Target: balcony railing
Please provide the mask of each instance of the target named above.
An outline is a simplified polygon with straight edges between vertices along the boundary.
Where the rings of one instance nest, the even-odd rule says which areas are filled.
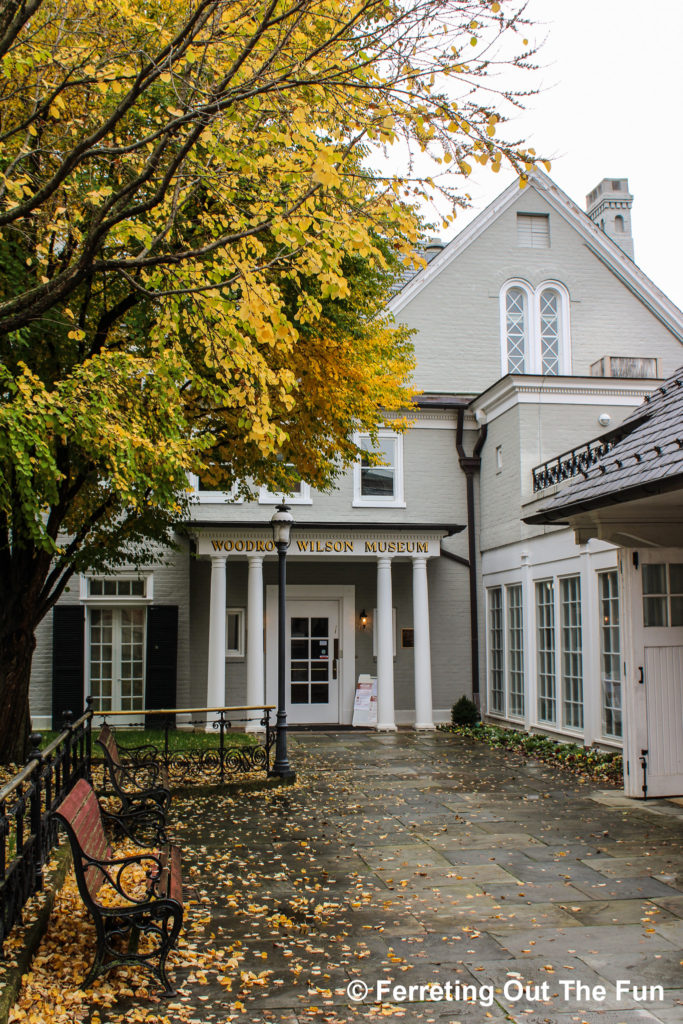
[[[580,447],[575,448],[533,468],[532,473],[534,494],[538,492],[580,474],[586,476],[589,468],[598,463],[614,446],[615,441],[592,441]]]

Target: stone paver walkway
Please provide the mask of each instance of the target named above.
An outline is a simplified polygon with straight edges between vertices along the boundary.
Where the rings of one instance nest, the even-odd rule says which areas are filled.
[[[243,1019],[301,1024],[310,1021],[346,1022],[380,1017],[440,1024],[516,1021],[532,1024],[683,1022],[683,807],[655,802],[649,810],[607,794],[565,772],[447,735],[298,733],[290,737],[290,757],[302,774],[297,788],[235,797],[226,821],[225,807],[208,798],[175,803],[182,839],[195,849],[197,884],[212,908],[205,941],[239,945],[242,971],[268,972],[244,993],[213,983],[197,994],[197,1018],[207,1022]],[[369,986],[367,996],[355,1002],[347,994],[350,981]]]

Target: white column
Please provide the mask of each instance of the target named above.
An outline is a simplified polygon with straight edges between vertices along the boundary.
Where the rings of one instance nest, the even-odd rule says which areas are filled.
[[[211,557],[211,573],[207,695],[207,707],[225,706],[226,627],[226,556]],[[207,720],[206,727],[207,731],[211,730],[213,719],[217,716],[210,716]]]
[[[433,720],[429,614],[428,593],[427,559],[423,557],[413,558],[413,608],[414,642],[415,730],[431,730],[435,728]]]
[[[247,672],[246,705],[260,705],[265,701],[264,686],[263,609],[263,556],[250,556],[248,560],[247,652]],[[246,732],[263,732],[263,728],[256,719],[247,722]]]
[[[377,642],[377,731],[395,731],[393,653],[392,581],[391,576],[391,559],[387,557],[380,557],[377,563],[377,620],[376,624]]]

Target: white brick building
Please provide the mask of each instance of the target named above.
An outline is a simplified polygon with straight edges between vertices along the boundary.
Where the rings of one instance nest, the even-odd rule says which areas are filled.
[[[416,329],[416,386],[421,392],[412,428],[402,437],[387,431],[383,439],[387,467],[354,467],[331,495],[318,494],[304,485],[289,499],[296,522],[288,560],[289,721],[351,724],[356,681],[361,674],[378,678],[380,724],[429,726],[448,717],[456,698],[474,693],[490,718],[592,743],[621,744],[620,679],[605,679],[599,602],[618,618],[615,548],[595,539],[578,549],[568,528],[524,525],[521,518],[534,508],[533,467],[605,429],[616,427],[654,386],[682,363],[683,315],[631,260],[630,196],[626,179],[605,179],[588,198],[595,222],[540,172],[523,191],[514,183],[449,244],[430,248],[428,266],[406,282],[389,305],[396,318]],[[134,585],[84,579],[66,595],[40,633],[32,683],[33,722],[46,726],[54,712],[92,691],[105,705],[188,706],[223,696],[227,703],[258,702],[275,697],[275,561],[269,523],[277,496],[262,494],[253,503],[199,490],[192,519],[167,567],[155,568]],[[619,643],[616,617],[611,639]]]

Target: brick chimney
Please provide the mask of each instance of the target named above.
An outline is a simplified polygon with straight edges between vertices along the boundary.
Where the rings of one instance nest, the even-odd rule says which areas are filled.
[[[586,206],[588,215],[600,229],[604,231],[630,258],[634,259],[634,251],[631,222],[631,209],[634,198],[629,192],[627,179],[604,178],[586,198]]]

